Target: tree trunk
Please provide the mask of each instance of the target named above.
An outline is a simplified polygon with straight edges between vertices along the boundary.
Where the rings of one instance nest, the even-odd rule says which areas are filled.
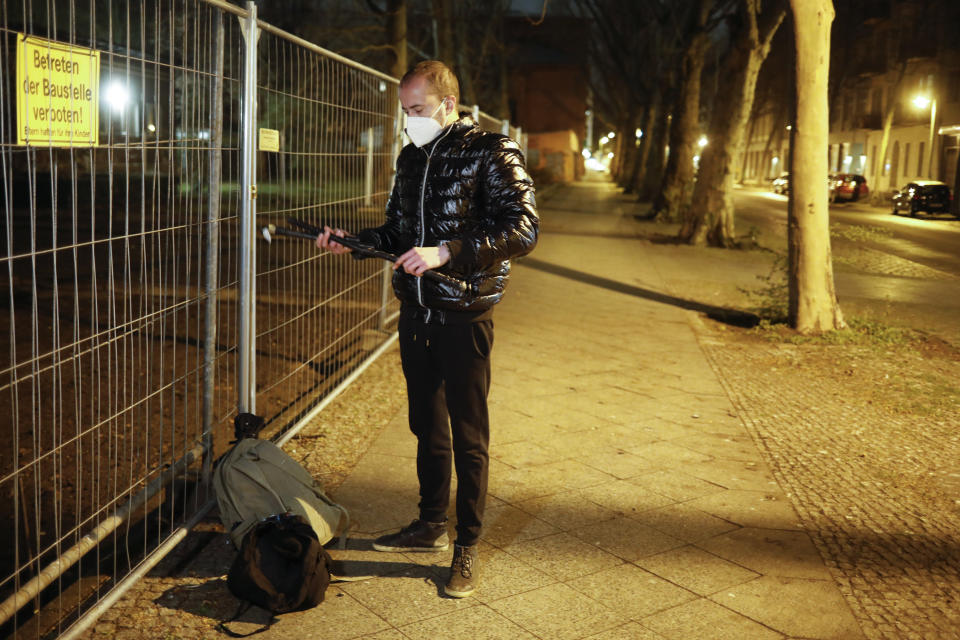
[[[392,75],[398,78],[403,76],[408,69],[407,54],[407,11],[406,0],[389,0],[387,7],[387,26],[389,42],[394,52],[394,63],[391,70]]]
[[[771,149],[775,144],[778,150],[782,144],[784,127],[783,122],[787,116],[785,112],[787,109],[783,107],[778,107],[774,113],[772,125],[769,133],[766,138],[764,149],[761,157],[766,164],[761,175],[762,179],[779,177],[777,175],[769,176],[771,163],[766,160],[770,153]],[[786,171],[787,161],[782,157],[778,166],[778,170],[782,172]]]
[[[499,45],[497,55],[499,70],[499,86],[496,115],[500,119],[509,121],[511,117],[510,108],[509,80],[507,63],[508,55],[508,49],[504,32],[504,11],[499,11],[496,16],[497,24],[497,37]]]
[[[632,103],[628,107],[624,115],[617,128],[617,138],[615,138],[613,156],[611,164],[611,174],[617,184],[622,187],[626,182],[625,175],[629,168],[635,160],[635,155],[629,147],[623,133],[626,130],[635,122],[635,108]]]
[[[511,120],[510,105],[509,80],[507,64],[507,53],[505,49],[502,49],[499,54],[499,96],[497,109],[494,114],[502,120]]]
[[[828,88],[830,33],[834,10],[831,0],[790,0],[794,16],[797,57],[797,118],[794,137],[790,203],[788,217],[790,324],[801,333],[817,333],[844,328],[844,323],[835,293],[830,245],[828,195],[823,181],[828,172],[826,153],[829,127]]]
[[[876,178],[876,185],[875,192],[878,194],[882,192],[881,182],[880,178],[886,176],[886,157],[889,145],[889,140],[897,104],[897,97],[905,74],[907,63],[902,62],[896,80],[890,90],[885,106],[880,146],[878,157],[878,172]],[[896,185],[888,184],[889,189]]]
[[[726,77],[729,94],[717,101],[712,114],[708,145],[701,154],[699,170],[692,200],[692,205],[687,211],[681,231],[681,239],[691,244],[728,247],[733,245],[735,238],[732,195],[734,183],[732,169],[736,158],[743,148],[746,120],[752,106],[752,87],[751,82],[755,81],[763,60],[747,51],[731,53],[725,62]]]
[[[770,43],[786,12],[786,7],[778,4],[768,10],[763,26],[758,25],[756,11],[759,4],[756,0],[746,0],[746,16],[749,26],[743,28],[722,66],[725,94],[717,100],[711,119],[709,144],[701,155],[700,166],[691,206],[687,211],[680,233],[680,239],[690,244],[729,247],[735,243],[734,214],[732,198],[734,161],[744,150],[746,124],[752,109],[757,76],[770,48]]]
[[[747,167],[747,158],[748,154],[746,151],[750,145],[755,133],[755,125],[760,116],[751,110],[751,115],[748,119],[748,123],[744,141],[744,151],[739,155],[740,161],[738,164],[735,176],[735,183],[739,185],[743,185]]]
[[[672,117],[664,113],[653,130],[651,137],[651,144],[642,176],[638,176],[638,201],[651,202],[657,194],[662,183],[666,159],[666,148],[671,129]]]
[[[953,198],[951,202],[951,212],[955,217],[960,218],[960,193],[957,192],[960,191],[960,149],[958,149],[957,157],[955,163],[953,187]]]
[[[453,69],[456,65],[453,43],[453,13],[452,0],[432,0],[432,9],[437,32],[437,58]]]
[[[621,129],[614,145],[614,155],[611,161],[612,173],[616,183],[621,187],[625,182],[625,174],[630,171],[633,164],[636,160],[636,150],[631,148],[627,145]]]
[[[461,103],[468,106],[476,105],[476,96],[473,85],[473,71],[468,61],[472,53],[467,48],[474,44],[467,39],[466,20],[463,16],[452,16],[456,35],[454,44],[455,49],[457,76],[459,80],[461,93]]]
[[[683,58],[674,117],[670,130],[670,151],[660,191],[654,201],[652,211],[660,220],[671,221],[678,220],[682,210],[689,204],[695,178],[693,159],[695,155],[699,129],[701,77],[708,40],[707,34],[701,33],[693,38]],[[700,26],[707,19],[705,14]],[[706,3],[708,11],[711,2]]]
[[[647,166],[651,159],[652,150],[657,146],[658,138],[662,143],[662,137],[658,134],[658,130],[662,130],[662,123],[663,117],[661,113],[662,92],[658,87],[653,93],[651,100],[644,114],[642,129],[643,133],[640,146],[637,150],[635,161],[632,165],[631,170],[626,177],[624,185],[624,193],[637,193],[641,186],[646,174]],[[662,154],[662,144],[659,150]]]

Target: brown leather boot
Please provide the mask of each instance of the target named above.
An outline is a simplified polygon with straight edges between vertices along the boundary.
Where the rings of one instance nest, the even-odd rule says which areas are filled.
[[[478,551],[476,546],[463,546],[455,544],[450,576],[444,590],[447,596],[458,598],[464,598],[473,594],[479,583]]]

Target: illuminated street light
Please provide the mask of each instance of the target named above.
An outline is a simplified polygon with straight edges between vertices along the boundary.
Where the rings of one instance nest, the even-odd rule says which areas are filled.
[[[925,110],[931,104],[931,100],[926,96],[922,95],[918,95],[913,99],[913,103],[918,109]]]
[[[706,136],[701,136],[698,141],[697,143],[700,148],[707,146],[708,142],[708,140]]]
[[[613,139],[615,137],[615,133],[613,132],[609,132],[606,137],[609,139]]]
[[[607,136],[605,136],[600,138],[599,143],[601,146],[606,144],[609,141]]]
[[[108,87],[105,96],[108,103],[112,106],[113,110],[119,112],[123,110],[129,99],[129,95],[126,87],[118,82],[113,82]]]
[[[635,131],[635,135],[637,139],[641,138],[643,135],[643,131],[639,128],[638,127]]]

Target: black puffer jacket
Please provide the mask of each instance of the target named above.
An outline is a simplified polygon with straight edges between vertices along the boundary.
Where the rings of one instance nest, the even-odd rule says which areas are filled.
[[[376,247],[399,255],[416,246],[437,246],[445,242],[452,258],[441,270],[469,282],[471,291],[463,292],[445,284],[409,275],[399,268],[393,275],[393,287],[402,304],[443,311],[480,312],[487,310],[501,299],[510,271],[510,259],[529,253],[537,242],[539,226],[532,181],[528,174],[518,145],[506,136],[482,131],[469,117],[463,117],[444,129],[435,140],[421,148],[409,143],[404,147],[397,161],[396,181],[387,205],[385,225],[360,231],[360,239]]]

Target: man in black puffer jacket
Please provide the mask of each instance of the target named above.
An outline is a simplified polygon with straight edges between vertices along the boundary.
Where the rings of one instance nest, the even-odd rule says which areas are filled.
[[[439,61],[420,62],[401,79],[399,94],[412,144],[405,145],[398,159],[396,181],[386,209],[386,222],[380,227],[362,230],[357,236],[372,247],[400,255],[394,266],[393,287],[401,303],[399,334],[402,367],[407,384],[410,428],[418,438],[417,469],[420,486],[419,517],[401,531],[375,539],[374,548],[381,551],[440,551],[448,548],[447,520],[452,460],[457,472],[456,536],[451,573],[444,592],[451,597],[471,596],[479,580],[477,551],[487,490],[489,425],[487,405],[493,337],[492,308],[501,299],[510,271],[510,260],[529,253],[537,242],[539,226],[532,183],[517,144],[506,136],[482,131],[469,117],[458,118],[459,87],[453,72]],[[425,270],[440,268],[469,284],[468,290],[421,277]],[[350,251],[335,241],[344,232],[327,228],[317,239],[318,246],[340,254]]]

